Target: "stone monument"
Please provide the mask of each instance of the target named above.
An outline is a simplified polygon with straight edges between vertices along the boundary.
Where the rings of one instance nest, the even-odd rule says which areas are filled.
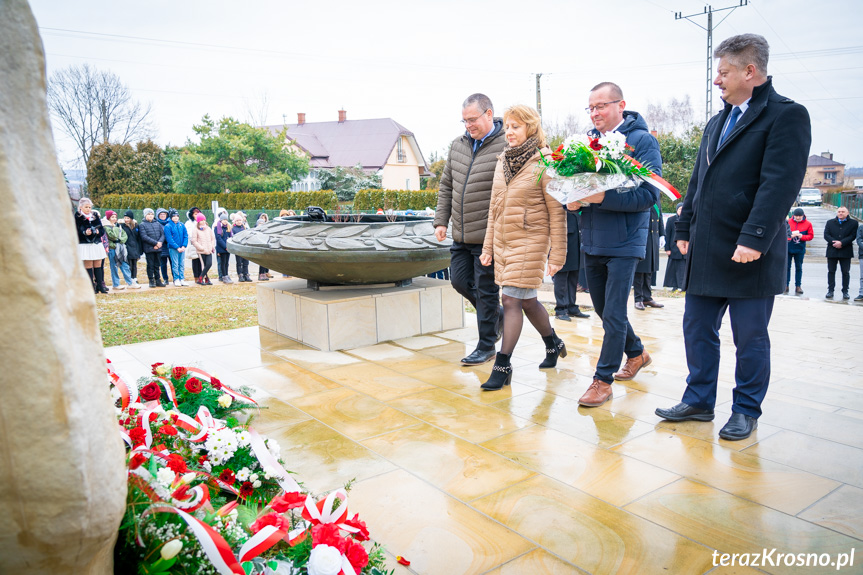
[[[0,290],[2,294],[4,327],[0,332],[2,361],[0,425],[0,573],[103,574],[113,573],[113,546],[125,507],[126,477],[123,446],[119,436],[107,384],[105,362],[96,314],[93,291],[78,255],[71,206],[55,151],[47,107],[44,51],[30,7],[25,0],[0,0],[0,195],[6,220],[29,226],[4,235],[0,255]],[[37,221],[50,228],[50,233],[34,233]]]

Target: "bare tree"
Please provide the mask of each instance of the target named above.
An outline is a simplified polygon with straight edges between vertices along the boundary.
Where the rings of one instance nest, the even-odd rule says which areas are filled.
[[[697,123],[694,118],[694,111],[688,94],[679,99],[672,97],[666,104],[649,101],[645,114],[650,129],[663,134],[673,134],[680,135]]]
[[[74,141],[84,165],[87,165],[90,151],[96,143],[111,141],[115,143],[124,144],[155,137],[155,130],[150,119],[151,106],[133,100],[128,87],[111,71],[100,71],[85,64],[81,66],[72,66],[54,73],[48,81],[47,95],[49,109],[60,130]]]
[[[267,125],[268,112],[269,108],[269,98],[267,92],[259,92],[253,96],[245,98],[246,114],[250,125],[257,127],[261,127]]]
[[[553,149],[562,143],[569,136],[587,133],[593,126],[586,114],[582,117],[570,114],[563,121],[545,122],[543,126],[549,145]]]

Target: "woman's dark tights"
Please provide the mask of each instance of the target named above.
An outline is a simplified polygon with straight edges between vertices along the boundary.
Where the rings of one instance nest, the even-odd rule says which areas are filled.
[[[522,312],[527,316],[529,321],[542,337],[546,337],[552,335],[552,330],[547,309],[535,298],[524,300],[502,295],[502,301],[504,310],[503,331],[503,336],[500,350],[501,354],[512,354],[521,332],[523,324]]]

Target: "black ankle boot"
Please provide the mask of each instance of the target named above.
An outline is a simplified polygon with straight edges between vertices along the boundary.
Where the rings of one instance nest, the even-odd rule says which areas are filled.
[[[511,354],[507,354],[497,353],[491,375],[487,381],[480,386],[484,391],[499,390],[506,385],[510,385],[512,377],[512,368],[510,364],[510,360]]]
[[[551,368],[556,366],[558,357],[566,357],[567,353],[564,342],[556,334],[552,329],[552,335],[542,337],[543,340],[546,346],[546,358],[539,366],[539,368]]]

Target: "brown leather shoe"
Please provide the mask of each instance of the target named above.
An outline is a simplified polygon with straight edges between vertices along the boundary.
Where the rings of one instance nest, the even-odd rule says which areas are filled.
[[[640,302],[635,302],[634,305],[635,309],[640,310],[645,310],[645,306],[644,303]]]
[[[587,407],[597,407],[603,404],[612,397],[612,386],[596,378],[595,377],[592,383],[587,390],[579,400],[579,405]]]
[[[663,308],[664,304],[657,302],[656,301],[651,299],[643,302],[644,305],[647,306],[655,308]]]
[[[622,369],[613,376],[615,380],[624,381],[632,380],[643,367],[651,363],[651,359],[647,351],[645,349],[642,354],[633,358],[628,358]]]

